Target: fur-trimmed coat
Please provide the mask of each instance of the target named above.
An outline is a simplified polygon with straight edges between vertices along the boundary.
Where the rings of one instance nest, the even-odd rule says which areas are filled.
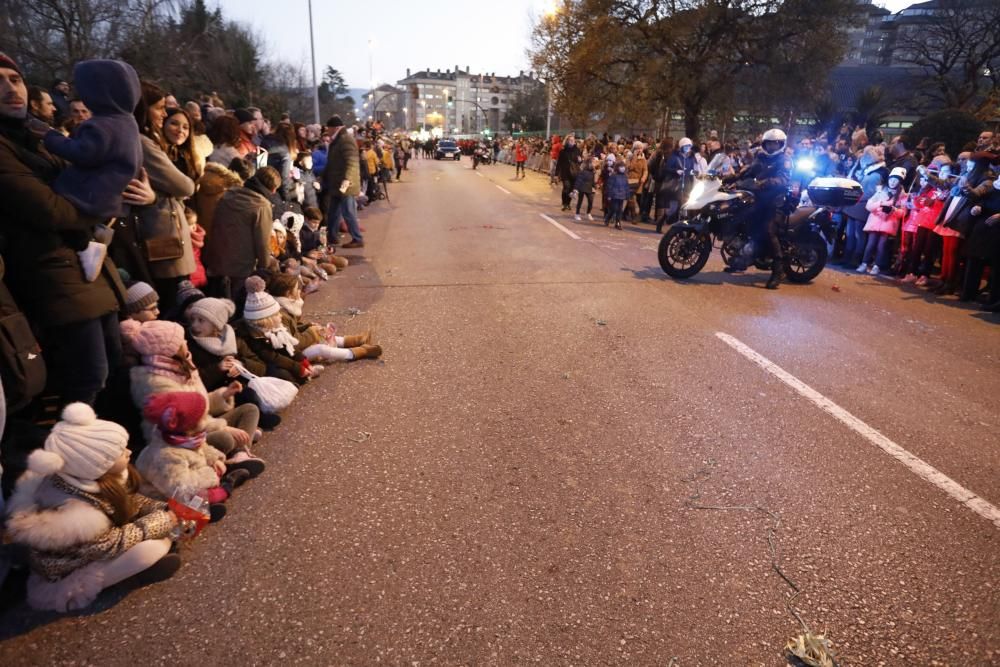
[[[32,573],[28,582],[28,602],[33,608],[60,611],[83,608],[90,604],[104,587],[102,570],[88,565],[115,559],[142,541],[169,537],[173,524],[165,503],[153,500],[141,494],[133,494],[133,500],[137,511],[131,522],[119,527],[112,522],[113,509],[106,501],[69,483],[57,474],[48,474],[29,458],[29,469],[18,481],[8,507],[7,532],[13,541],[26,545],[30,550]]]
[[[219,478],[213,466],[216,462],[225,461],[225,456],[217,449],[206,443],[195,449],[173,446],[166,443],[158,430],[154,428],[152,437],[137,458],[136,467],[142,475],[144,483],[139,491],[155,498],[168,498],[177,493],[188,495],[219,486]]]
[[[199,376],[195,375],[191,382],[183,384],[169,376],[153,372],[149,367],[140,365],[130,369],[130,389],[134,405],[141,411],[147,399],[154,394],[169,392],[198,392],[206,398],[207,406],[205,417],[205,430],[210,433],[227,428],[228,424],[225,420],[218,417],[235,408],[233,398],[225,398],[226,387],[222,387],[211,392],[207,391]],[[142,426],[145,439],[148,444],[152,441],[154,426],[145,420]]]

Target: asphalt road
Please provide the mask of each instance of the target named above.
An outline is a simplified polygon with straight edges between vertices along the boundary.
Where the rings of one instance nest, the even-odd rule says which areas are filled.
[[[186,564],[170,583],[105,595],[90,614],[55,618],[17,609],[1,618],[0,665],[311,664],[780,665],[785,641],[803,630],[788,605],[815,631],[828,633],[842,665],[996,665],[1000,661],[1000,521],[989,520],[1000,501],[1000,319],[884,280],[827,270],[813,285],[764,290],[765,273],[726,277],[716,258],[698,278],[681,284],[665,278],[655,260],[657,237],[648,226],[616,231],[560,213],[557,194],[540,175],[514,182],[512,167],[415,160],[385,201],[363,213],[367,244],[357,262],[306,304],[311,315],[349,332],[373,326],[386,352],[382,361],[337,366],[304,390],[282,424],[259,448],[270,467],[231,501],[230,515],[185,550]],[[797,390],[719,336],[728,335],[816,392]],[[888,440],[910,455],[905,465],[874,444]],[[540,216],[545,213],[565,227],[576,239]]]

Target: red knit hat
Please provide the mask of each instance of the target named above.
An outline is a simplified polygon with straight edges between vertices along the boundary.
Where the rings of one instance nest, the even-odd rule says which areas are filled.
[[[4,68],[11,69],[15,71],[19,74],[21,74],[21,69],[13,59],[4,52],[0,52],[0,68]]]
[[[200,392],[165,392],[150,396],[144,404],[143,413],[144,418],[157,426],[163,435],[180,434],[187,434],[196,432],[206,413],[207,407],[207,400]]]

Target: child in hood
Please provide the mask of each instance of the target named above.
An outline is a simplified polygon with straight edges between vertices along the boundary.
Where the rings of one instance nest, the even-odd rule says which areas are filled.
[[[299,233],[301,251],[304,262],[314,261],[329,274],[333,274],[347,267],[349,263],[347,258],[335,255],[334,248],[326,245],[325,240],[326,236],[322,231],[323,213],[317,208],[305,208],[304,213],[304,224]]]
[[[348,336],[336,336],[336,326],[329,324],[325,326],[303,320],[303,302],[299,280],[289,274],[276,274],[271,279],[269,286],[271,292],[280,307],[282,323],[297,339],[296,351],[306,357],[310,362],[329,363],[335,361],[347,361],[379,357],[383,351],[379,345],[370,343],[371,335],[367,331],[360,335]]]
[[[247,344],[254,354],[268,366],[269,375],[299,384],[303,384],[318,375],[324,367],[311,365],[309,360],[298,350],[299,342],[283,323],[280,306],[271,295],[266,292],[264,280],[258,276],[251,276],[245,282],[247,295],[243,319],[235,327],[236,332]]]
[[[240,382],[243,388],[234,398],[237,405],[252,403],[261,409],[260,402],[255,392],[247,386],[247,380],[241,376],[240,366],[257,376],[267,375],[267,366],[256,356],[243,339],[237,336],[232,326],[228,323],[235,313],[235,304],[228,299],[204,298],[193,302],[183,313],[187,324],[187,338],[192,358],[206,387],[210,391],[226,387],[234,381]],[[280,422],[280,416],[261,411],[259,425],[265,429],[274,429]]]
[[[249,479],[257,476],[266,468],[262,460],[252,459],[234,463],[227,463],[223,454],[206,442],[205,423],[206,401],[203,395],[190,392],[167,392],[150,396],[143,408],[143,417],[153,426],[152,437],[137,459],[136,466],[146,482],[142,491],[154,497],[166,498],[199,495],[209,502],[212,521],[217,521],[225,515],[224,503],[236,488]]]
[[[89,607],[101,590],[133,576],[142,584],[168,579],[180,566],[180,556],[168,552],[182,527],[167,506],[136,491],[143,480],[129,463],[128,434],[119,424],[97,419],[92,409],[84,403],[72,403],[64,409],[61,420],[53,428],[43,446],[28,457],[28,470],[18,481],[10,501],[6,531],[13,541],[27,546],[31,552],[31,572],[27,585],[27,600],[34,609],[64,612]]]
[[[209,393],[202,382],[185,341],[184,330],[179,324],[157,320],[123,329],[123,334],[140,358],[141,363],[130,370],[130,389],[134,405],[142,411],[150,396],[161,393],[176,392],[188,392],[200,394],[205,398],[205,418],[208,443],[229,456],[231,462],[236,463],[253,457],[249,450],[251,443],[262,435],[258,429],[259,413],[257,407],[249,403],[235,407],[233,397],[242,390],[242,385],[235,381]],[[143,423],[143,432],[147,443],[152,442],[153,424]]]
[[[140,81],[135,71],[129,64],[116,60],[91,60],[78,63],[74,69],[74,81],[78,94],[94,116],[78,126],[70,138],[51,128],[43,139],[48,151],[69,161],[71,165],[60,173],[54,183],[54,190],[67,199],[84,214],[107,221],[123,214],[122,194],[129,182],[138,176],[143,159],[138,128],[133,112],[140,98]],[[98,241],[87,238],[74,239],[70,245],[78,252],[86,280],[92,283],[101,272],[111,234],[104,225],[98,225]]]

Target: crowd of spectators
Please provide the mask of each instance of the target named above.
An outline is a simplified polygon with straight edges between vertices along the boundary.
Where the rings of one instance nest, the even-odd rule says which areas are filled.
[[[225,502],[238,486],[262,474],[269,435],[296,394],[329,364],[380,357],[382,350],[368,331],[342,332],[334,323],[309,321],[303,301],[351,265],[342,253],[365,246],[357,211],[375,203],[389,181],[400,177],[412,150],[404,137],[394,142],[373,125],[349,127],[335,115],[322,126],[300,124],[286,115],[270,120],[258,108],[230,108],[214,94],[182,103],[122,61],[84,61],[75,66],[72,89],[62,80],[48,91],[28,85],[16,60],[0,53],[0,194],[6,203],[0,222],[0,368],[3,390],[0,449],[6,517],[0,556],[0,583],[13,562],[33,607],[63,611],[87,606],[102,589],[126,578],[142,582],[166,579],[180,566],[176,544],[225,514]]]
[[[956,295],[961,303],[980,300],[985,311],[1000,312],[1000,220],[1000,138],[988,129],[970,138],[957,155],[949,155],[944,142],[928,136],[915,143],[904,135],[887,139],[878,129],[871,133],[844,125],[835,136],[807,136],[785,149],[792,167],[791,180],[794,189],[803,193],[815,177],[841,177],[861,183],[864,193],[861,202],[835,214],[839,226],[831,249],[834,262],[859,273],[896,278],[900,283],[926,289],[938,296]],[[578,220],[591,219],[596,197],[606,224],[620,226],[619,220],[655,224],[657,231],[681,218],[681,205],[697,178],[710,170],[720,176],[735,174],[752,162],[760,140],[733,140],[723,143],[713,130],[705,141],[696,144],[689,138],[656,140],[646,134],[629,137],[590,134],[578,142],[575,136],[500,138],[491,142],[498,162],[514,165],[516,178],[530,170],[548,174],[551,184],[561,187],[562,208]]]

